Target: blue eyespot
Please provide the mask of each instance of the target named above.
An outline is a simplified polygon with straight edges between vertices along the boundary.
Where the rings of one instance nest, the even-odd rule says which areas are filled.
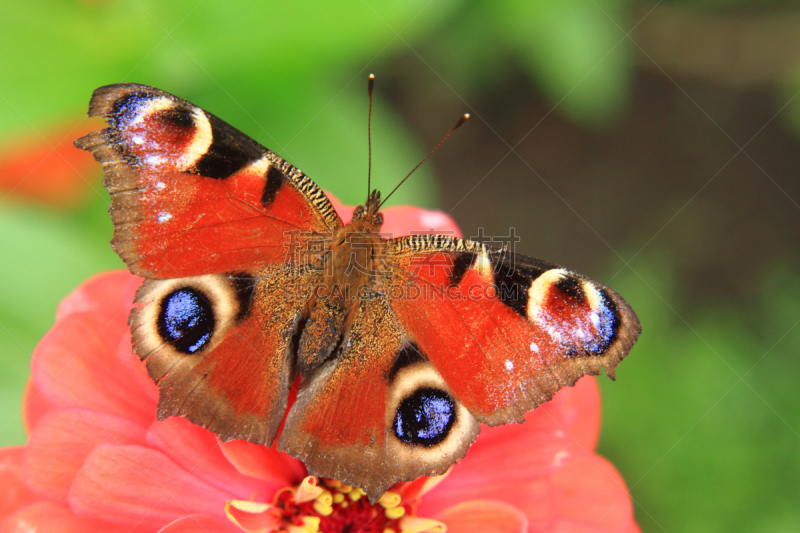
[[[442,442],[448,435],[455,421],[456,415],[455,404],[448,394],[440,390],[432,388],[420,388],[402,401],[396,411],[393,429],[398,439],[406,444],[428,446],[433,446]]]
[[[168,294],[161,302],[161,308],[158,319],[158,330],[162,338],[180,352],[192,354],[203,348],[211,338],[214,331],[215,320],[211,304],[206,296],[193,288],[182,288]]]

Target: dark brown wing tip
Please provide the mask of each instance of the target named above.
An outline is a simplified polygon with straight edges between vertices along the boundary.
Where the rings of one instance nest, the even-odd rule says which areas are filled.
[[[88,151],[93,152],[100,146],[106,143],[107,139],[105,130],[96,130],[74,141],[73,145],[77,148]]]
[[[160,92],[160,90],[144,85],[132,83],[126,84],[115,84],[103,86],[95,89],[90,100],[88,114],[91,117],[100,116],[104,117],[110,115],[114,104],[122,95],[138,90],[144,90]]]

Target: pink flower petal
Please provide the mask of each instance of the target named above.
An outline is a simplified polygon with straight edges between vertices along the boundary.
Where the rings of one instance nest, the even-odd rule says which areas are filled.
[[[464,460],[454,466],[447,477],[422,499],[420,513],[427,516],[435,514],[462,501],[489,498],[513,505],[523,505],[528,503],[531,497],[538,501],[540,497],[536,490],[526,491],[519,489],[535,480],[543,480],[567,462],[571,454],[570,442],[565,432],[559,429],[536,430],[526,429],[527,423],[483,428],[477,443],[472,446]]]
[[[278,452],[275,444],[270,448],[240,440],[225,442],[219,442],[219,446],[226,457],[242,474],[283,486],[290,486],[298,484],[306,475],[306,470],[304,464],[282,452]]]
[[[19,509],[34,502],[39,498],[23,483],[22,467],[24,452],[24,447],[10,447],[0,448],[0,521]]]
[[[85,533],[89,531],[104,533],[132,533],[141,529],[132,530],[130,526],[124,526],[77,516],[69,508],[53,502],[43,501],[22,509],[2,522],[0,526],[0,533],[27,533],[36,532],[59,533]]]
[[[382,233],[391,233],[391,239],[413,234],[436,234],[451,235],[457,237],[462,237],[462,233],[452,218],[445,211],[431,210],[410,206],[397,206],[383,210],[384,224],[381,230]]]
[[[252,498],[264,500],[271,496],[274,492],[285,484],[271,484],[255,478],[243,475],[226,457],[219,447],[216,436],[208,430],[193,424],[184,418],[173,417],[159,422],[154,422],[147,432],[147,442],[153,447],[162,451],[183,468],[194,473],[206,482],[230,494],[232,498],[247,499]]]
[[[551,402],[543,406],[558,413],[557,417],[553,415],[553,422],[568,433],[574,444],[586,451],[593,451],[596,447],[600,432],[601,399],[597,379],[593,376],[585,376],[578,381],[575,386],[562,389]]]
[[[158,403],[159,396],[158,385],[149,377],[146,365],[142,362],[138,356],[133,353],[131,335],[129,330],[120,340],[117,352],[118,359],[127,373],[127,376],[133,386],[137,389],[137,393],[141,393],[155,407]]]
[[[55,408],[54,404],[45,397],[37,387],[33,379],[29,377],[24,393],[22,403],[22,417],[24,426],[27,433],[30,434],[39,422],[44,416]]]
[[[462,233],[452,218],[446,212],[435,210],[430,210],[412,206],[396,206],[381,210],[384,216],[384,222],[381,232],[392,234],[386,238],[395,238],[409,235],[413,233],[422,234],[430,233],[450,235],[461,237]],[[330,193],[326,193],[335,210],[346,225],[351,221],[354,207],[344,205]]]
[[[177,519],[158,531],[161,533],[195,533],[199,532],[206,533],[241,533],[242,530],[228,520],[205,515],[191,515]]]
[[[598,532],[614,532],[627,531],[633,523],[633,512],[632,503],[624,481],[614,467],[606,460],[598,455],[581,453],[575,456],[574,460],[550,477],[553,494],[553,503],[561,523],[573,524],[585,528],[589,527]]]
[[[434,489],[423,497],[417,512],[422,516],[434,516],[465,501],[481,499],[490,499],[516,507],[526,514],[529,519],[544,523],[552,519],[554,511],[550,499],[551,497],[549,483],[546,477],[513,484],[499,481],[484,485],[477,483],[478,478],[466,479],[467,483],[460,484],[457,477],[455,482],[451,482],[451,477],[455,476],[457,464],[451,476],[447,478]]]
[[[103,411],[128,418],[141,425],[147,426],[155,417],[155,405],[143,399],[141,394],[131,382],[127,372],[117,357],[119,339],[126,335],[127,328],[125,315],[105,316],[98,313],[69,313],[49,331],[35,349],[32,364],[32,372],[36,385],[50,402],[63,407],[82,407],[93,410]]]
[[[412,481],[406,482],[401,482],[394,485],[391,490],[399,494],[403,501],[415,507],[419,506],[419,501],[422,497],[441,483],[452,470],[452,468],[440,476],[423,476]]]
[[[26,449],[24,467],[24,475],[26,483],[40,494],[54,500],[66,502],[73,479],[82,466],[85,460],[98,444],[109,443],[121,445],[132,444],[144,444],[145,429],[126,419],[100,412],[80,409],[62,409],[51,413],[38,424],[31,436]]]
[[[527,529],[527,518],[523,513],[514,507],[503,503],[489,500],[466,501],[447,509],[435,517],[446,524],[448,533],[525,533]]]
[[[70,506],[77,514],[93,518],[127,524],[140,524],[158,528],[187,515],[202,514],[217,511],[222,514],[229,495],[201,480],[193,474],[185,470],[161,452],[140,446],[119,446],[99,445],[89,456],[75,478],[69,497]]]
[[[58,320],[71,313],[86,312],[97,312],[112,316],[127,316],[133,304],[135,292],[143,280],[125,271],[120,271],[98,274],[83,283],[62,301],[58,308],[56,316]]]

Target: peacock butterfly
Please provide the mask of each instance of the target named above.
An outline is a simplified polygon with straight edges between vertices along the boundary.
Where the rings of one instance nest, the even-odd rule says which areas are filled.
[[[641,331],[631,307],[611,289],[560,266],[452,236],[419,234],[389,240],[381,235],[380,193],[373,191],[345,225],[324,193],[300,170],[210,113],[164,91],[135,83],[97,88],[92,97],[88,115],[106,117],[109,127],[76,140],[76,146],[91,152],[104,167],[114,227],[112,246],[133,273],[144,278],[129,319],[134,349],[159,387],[158,417],[182,416],[216,433],[221,440],[241,439],[278,448],[303,461],[311,473],[362,487],[373,502],[394,482],[443,473],[465,455],[481,426],[523,421],[525,414],[583,376],[605,370],[610,377]],[[288,397],[295,381],[300,381],[296,399],[289,409]]]

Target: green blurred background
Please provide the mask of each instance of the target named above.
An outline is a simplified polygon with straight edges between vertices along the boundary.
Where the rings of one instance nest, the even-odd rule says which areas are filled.
[[[377,73],[373,137],[374,180],[387,192],[466,110],[474,117],[393,199],[394,204],[411,203],[449,211],[466,234],[504,235],[516,227],[520,252],[560,263],[609,284],[630,301],[644,325],[641,339],[617,373],[617,383],[602,379],[604,423],[600,451],[617,465],[629,484],[644,532],[800,531],[800,412],[798,400],[800,329],[800,179],[800,4],[788,1],[724,0],[643,2],[628,0],[443,1],[252,2],[123,0],[2,2],[0,37],[0,445],[25,442],[19,411],[31,350],[51,325],[58,301],[91,274],[124,266],[107,245],[112,231],[99,167],[68,146],[75,137],[98,125],[84,119],[89,95],[100,84],[136,81],[168,90],[208,109],[290,160],[347,204],[364,201],[366,165],[366,75]]]

